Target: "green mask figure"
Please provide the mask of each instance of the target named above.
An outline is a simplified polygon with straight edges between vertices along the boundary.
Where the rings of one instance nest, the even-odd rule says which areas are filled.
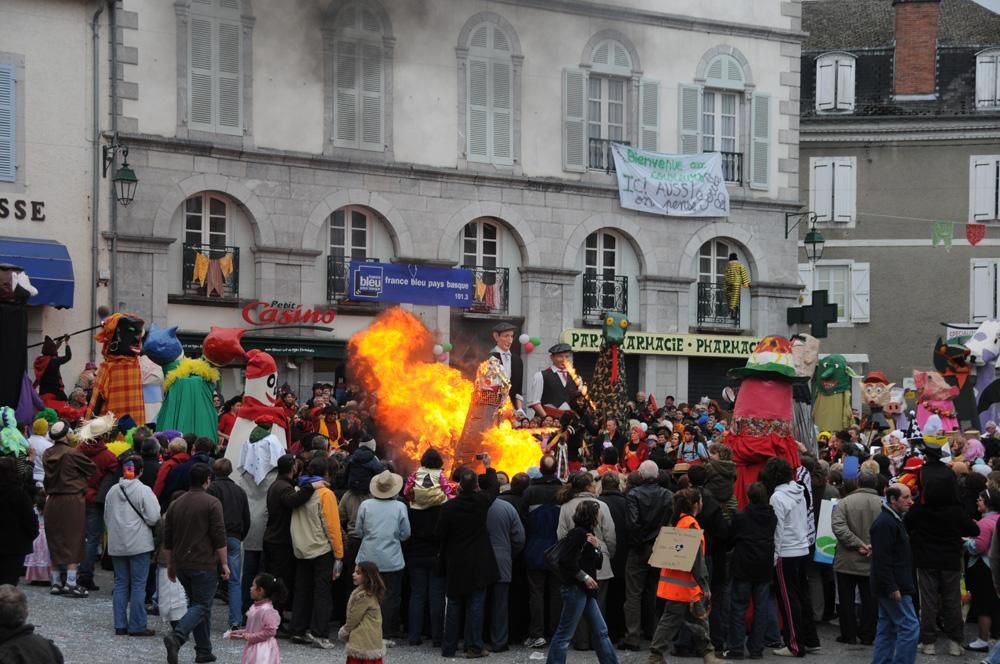
[[[837,354],[831,354],[819,360],[816,371],[816,383],[815,388],[818,394],[825,395],[832,395],[849,391],[851,387],[851,377],[852,373],[844,356]]]
[[[605,314],[603,329],[602,331],[604,342],[609,345],[621,345],[624,341],[629,324],[626,316],[619,313],[609,312]]]

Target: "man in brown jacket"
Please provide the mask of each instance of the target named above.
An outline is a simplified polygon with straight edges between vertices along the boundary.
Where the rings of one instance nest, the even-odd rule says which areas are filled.
[[[837,540],[836,551],[833,564],[840,600],[839,620],[841,634],[837,641],[848,644],[855,644],[858,640],[865,645],[871,645],[874,641],[878,615],[876,603],[869,584],[871,547],[870,542],[870,528],[881,512],[882,502],[877,492],[878,480],[876,475],[869,471],[861,471],[858,478],[858,489],[839,501],[834,510],[832,518],[832,528]],[[861,602],[861,620],[856,619],[854,599],[856,587],[859,591]]]
[[[221,502],[206,492],[210,482],[210,469],[206,464],[198,463],[191,467],[190,476],[191,487],[186,493],[172,502],[167,512],[163,543],[168,558],[167,571],[171,581],[180,581],[188,598],[188,610],[170,634],[163,637],[168,664],[177,664],[179,649],[193,632],[195,641],[196,663],[215,662],[210,638],[211,608],[218,581],[217,568],[221,567],[223,580],[228,580],[229,574],[224,517]]]

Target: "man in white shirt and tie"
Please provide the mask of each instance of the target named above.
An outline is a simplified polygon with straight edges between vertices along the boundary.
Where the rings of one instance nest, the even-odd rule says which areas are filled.
[[[496,344],[490,351],[489,355],[500,359],[505,374],[510,381],[510,390],[509,395],[513,409],[518,417],[524,417],[522,392],[523,388],[523,364],[520,356],[511,349],[515,337],[516,327],[508,322],[500,322],[492,328],[492,336]]]
[[[550,416],[558,418],[562,413],[572,410],[570,403],[580,388],[566,370],[572,354],[570,344],[558,343],[549,349],[552,365],[535,373],[530,386],[527,406],[532,409],[541,417]]]

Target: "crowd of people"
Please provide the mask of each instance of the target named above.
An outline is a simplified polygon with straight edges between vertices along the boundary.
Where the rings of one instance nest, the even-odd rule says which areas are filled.
[[[602,664],[617,662],[617,651],[648,649],[651,664],[675,655],[701,656],[705,662],[773,656],[799,657],[821,650],[816,624],[838,620],[840,643],[873,646],[873,662],[912,662],[917,651],[935,655],[939,630],[951,656],[974,650],[995,664],[1000,653],[986,656],[1000,627],[1000,547],[994,537],[1000,503],[1000,435],[996,430],[941,433],[931,421],[919,439],[894,431],[872,436],[855,427],[819,437],[818,455],[802,447],[799,468],[773,457],[747,490],[742,511],[735,493],[736,467],[726,443],[728,412],[716,402],[657,404],[638,393],[623,421],[584,415],[518,420],[516,426],[537,430],[538,464],[512,475],[494,470],[487,453],[478,468],[446,468],[447,451],[428,447],[417,460],[400,458],[376,440],[376,397],[349,387],[318,383],[305,404],[283,388],[292,444],[281,443],[263,422],[252,433],[238,469],[223,453],[241,399],[218,399],[220,441],[97,418],[76,428],[44,411],[26,432],[4,417],[0,481],[6,507],[0,518],[0,624],[5,600],[19,601],[18,580],[48,584],[51,594],[79,600],[98,590],[93,571],[104,562],[114,571],[112,629],[121,637],[154,637],[151,615],[164,621],[166,660],[176,662],[185,643],[194,641],[195,662],[213,662],[211,615],[216,601],[225,604],[229,639],[245,640],[244,662],[278,662],[282,648],[304,646],[329,649],[343,639],[349,661],[376,663],[395,643],[429,644],[444,656],[481,657],[516,645],[547,650],[549,662],[564,662],[569,648],[594,651]],[[649,561],[663,526],[697,529],[702,541],[691,570],[650,567]],[[817,541],[824,501],[837,501],[828,523],[834,542]],[[965,621],[976,623],[976,639],[965,640]],[[832,554],[832,564],[816,555],[817,547]],[[964,613],[962,583],[971,596]]]

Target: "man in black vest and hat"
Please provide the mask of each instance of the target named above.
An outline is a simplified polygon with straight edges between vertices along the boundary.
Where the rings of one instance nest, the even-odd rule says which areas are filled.
[[[504,373],[510,381],[509,397],[513,408],[518,417],[524,417],[523,402],[523,363],[518,353],[513,352],[512,345],[515,337],[516,327],[508,322],[500,322],[492,328],[492,336],[496,345],[490,350],[489,355],[500,360]]]
[[[571,403],[580,389],[568,371],[572,350],[569,344],[557,343],[549,349],[551,362],[550,366],[534,374],[529,391],[528,407],[533,409],[540,417],[550,416],[559,419],[564,412],[572,411]]]

